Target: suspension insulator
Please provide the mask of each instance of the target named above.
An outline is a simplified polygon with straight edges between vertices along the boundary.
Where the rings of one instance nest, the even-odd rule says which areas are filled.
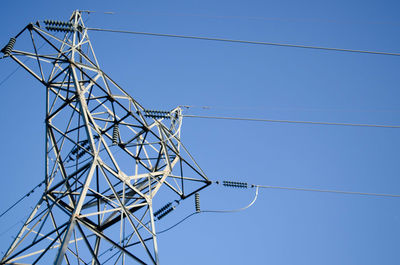
[[[10,38],[10,39],[7,45],[1,50],[4,54],[4,56],[9,56],[11,53],[15,44],[16,40],[15,38]]]
[[[50,26],[46,26],[45,28],[49,31],[64,32],[72,32],[75,30],[71,27],[66,27]]]
[[[119,128],[117,123],[115,123],[113,129],[113,133],[112,142],[114,145],[118,144],[119,140]]]
[[[167,209],[171,207],[172,203],[170,202],[168,203],[162,207],[154,213],[154,217],[155,215],[156,217],[162,213]]]
[[[72,154],[68,156],[68,158],[67,162],[70,161],[75,161],[75,159]]]
[[[145,115],[143,116],[153,118],[159,118],[170,119],[171,117],[171,115],[169,111],[151,110],[144,110]]]
[[[87,147],[89,142],[87,139],[85,140],[84,140],[80,142],[83,147]]]
[[[175,209],[174,207],[171,207],[169,208],[162,213],[157,217],[158,220],[162,219],[164,217]]]
[[[44,24],[52,26],[72,26],[73,24],[71,22],[63,21],[49,20],[45,19],[47,20],[44,20]]]
[[[223,186],[229,187],[240,188],[248,188],[248,183],[243,182],[227,181],[223,181]]]
[[[79,150],[80,148],[76,146],[76,147],[73,148],[71,152],[71,154],[75,155]]]
[[[81,158],[82,156],[86,154],[85,150],[83,150],[79,152],[76,156],[77,159]]]
[[[199,213],[201,211],[200,206],[200,197],[199,193],[195,193],[195,208],[197,213]]]

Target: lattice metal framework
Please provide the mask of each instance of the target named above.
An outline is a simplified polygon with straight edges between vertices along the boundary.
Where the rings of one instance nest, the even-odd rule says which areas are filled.
[[[211,183],[180,141],[182,115],[179,107],[167,112],[147,111],[101,70],[97,60],[80,12],[75,11],[68,22],[46,21],[43,26],[38,23],[28,25],[1,50],[5,56],[11,58],[38,80],[46,87],[46,131],[45,190],[40,200],[7,251],[0,264],[147,264],[159,264],[153,206],[153,199],[157,196],[163,200],[179,202],[206,187]]]

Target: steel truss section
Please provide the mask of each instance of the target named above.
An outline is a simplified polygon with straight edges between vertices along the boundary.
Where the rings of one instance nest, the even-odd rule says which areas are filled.
[[[211,183],[180,141],[182,118],[180,107],[158,115],[145,109],[101,70],[97,60],[80,12],[75,10],[68,22],[45,21],[45,28],[38,23],[26,26],[2,51],[7,57],[11,58],[46,87],[46,131],[45,190],[41,198],[2,259],[0,264],[159,264],[153,206],[153,200],[157,194],[162,200],[179,202],[206,187]],[[23,47],[19,50],[14,48],[14,44]]]

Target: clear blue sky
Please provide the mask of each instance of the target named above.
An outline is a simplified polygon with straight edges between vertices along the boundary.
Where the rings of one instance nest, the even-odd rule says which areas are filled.
[[[399,83],[400,57],[344,53],[299,49],[92,32],[91,37],[97,56],[104,70],[139,102],[150,109],[170,109],[178,105],[209,106],[209,109],[193,108],[187,114],[353,123],[388,124],[400,125]],[[266,264],[283,265],[400,264],[400,199],[316,193],[295,191],[261,190],[257,203],[247,211],[231,214],[216,214],[206,213],[195,216],[169,232],[159,236],[160,264],[189,265],[212,264],[219,265]],[[68,19],[73,10],[113,11],[116,15],[90,14],[87,26],[151,32],[192,35],[366,50],[400,52],[400,3],[396,1],[224,1],[45,1],[7,1],[2,4],[0,47],[30,22],[46,19]],[[182,139],[210,179],[243,181],[256,184],[400,194],[400,146],[399,129],[366,128],[257,123],[233,121],[204,120],[185,118]],[[1,94],[0,117],[2,121],[0,163],[0,211],[5,209],[43,179],[44,165],[44,87],[20,69],[0,87]],[[201,208],[205,210],[241,208],[252,200],[255,190],[233,190],[214,185],[201,193]],[[37,192],[0,221],[0,233],[24,217],[37,200]],[[194,198],[189,198],[178,209],[158,223],[159,230],[169,227],[194,210]],[[18,66],[9,59],[0,61],[0,82]],[[6,251],[18,226],[0,235],[0,251]]]

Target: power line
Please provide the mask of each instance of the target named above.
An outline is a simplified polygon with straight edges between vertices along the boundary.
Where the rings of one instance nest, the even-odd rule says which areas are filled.
[[[33,188],[33,189],[23,196],[12,205],[6,210],[2,213],[0,214],[0,218],[2,217],[13,208],[17,205],[24,199],[27,197],[28,197],[38,188],[44,183],[46,182],[44,181],[41,182]]]
[[[183,17],[205,18],[216,19],[241,19],[250,20],[269,21],[273,21],[295,23],[324,23],[347,24],[356,24],[379,25],[399,25],[400,23],[399,21],[378,21],[356,20],[325,19],[317,18],[293,18],[271,17],[249,16],[222,15],[214,15],[194,13],[182,13],[154,12],[128,11],[120,11],[116,12],[110,11],[106,12],[102,11],[96,11],[82,10],[81,12],[91,13],[95,13],[113,15],[133,15],[156,16]]]
[[[226,106],[226,107],[214,105],[180,105],[180,107],[187,109],[191,109],[195,108],[201,110],[207,110],[215,109],[226,110],[245,111],[243,110],[252,111],[268,111],[291,112],[357,112],[372,112],[376,113],[387,112],[400,112],[400,109],[351,109],[341,108],[343,109],[337,108],[320,108],[292,107],[288,108],[282,107],[264,107],[260,106],[248,107],[232,107]]]
[[[285,120],[264,119],[250,118],[231,117],[211,116],[189,115],[183,115],[183,117],[195,118],[210,119],[230,120],[243,121],[263,122],[278,123],[284,123],[299,124],[320,125],[346,126],[363,127],[387,128],[395,128],[399,130],[400,126],[394,125],[388,125],[370,124],[366,124],[344,123],[322,122],[305,121]]]
[[[188,215],[173,225],[157,233],[160,234],[166,232],[172,229],[180,224],[192,216],[196,214],[203,213],[231,213],[243,211],[251,207],[256,201],[258,197],[259,192],[259,188],[257,185],[255,195],[253,199],[249,204],[244,207],[236,209],[230,210],[202,210],[194,212]]]
[[[323,193],[345,194],[350,195],[374,196],[379,197],[391,197],[400,198],[400,195],[394,194],[385,194],[375,193],[357,192],[337,190],[331,190],[321,189],[307,188],[287,187],[281,186],[259,185],[249,185],[244,182],[230,182],[234,184],[237,183],[244,184],[243,188],[249,187],[256,188],[255,196],[251,203],[246,206],[245,207],[233,210],[202,210],[198,212],[194,212],[188,215],[173,225],[157,233],[160,234],[166,232],[174,228],[193,216],[200,213],[230,213],[242,211],[247,209],[253,205],[256,201],[258,197],[258,192],[260,188],[267,189],[274,189],[294,191],[316,192]],[[215,182],[218,183],[220,182]],[[228,185],[223,185],[226,186]],[[235,186],[230,186],[233,187]]]
[[[142,32],[123,30],[119,30],[96,28],[87,28],[87,30],[108,32],[117,33],[131,34],[152,36],[177,38],[190,39],[202,40],[213,41],[225,42],[247,44],[264,45],[271,46],[290,47],[295,48],[299,48],[320,50],[335,51],[344,52],[359,53],[368,54],[383,55],[396,56],[400,56],[400,53],[381,52],[377,51],[359,50],[348,49],[334,48],[314,46],[304,45],[291,44],[277,43],[268,42],[252,41],[231,39],[219,38],[208,37],[196,36],[185,35],[167,34],[160,33]]]
[[[201,210],[200,212],[218,213],[230,213],[243,211],[251,207],[256,201],[258,197],[259,191],[260,186],[256,186],[255,185],[256,189],[255,195],[252,201],[246,206],[241,208],[230,210]]]
[[[317,192],[326,193],[346,194],[353,195],[373,196],[384,197],[393,197],[400,198],[400,195],[394,194],[384,194],[376,193],[356,192],[347,191],[335,190],[315,189],[311,188],[304,188],[288,187],[278,186],[258,185],[252,185],[255,187],[269,189],[275,189],[297,191]]]
[[[202,213],[200,212],[194,212],[190,214],[185,217],[173,225],[165,229],[160,231],[160,232],[157,233],[159,234],[164,233],[172,229],[185,221],[194,215],[197,214]]]
[[[243,211],[247,209],[253,205],[256,201],[258,197],[259,192],[259,188],[257,186],[256,190],[255,195],[253,199],[249,204],[244,207],[236,209],[230,210],[200,210],[189,214],[176,223],[169,227],[165,229],[158,232],[157,233],[157,234],[161,234],[166,232],[174,228],[193,216],[200,213],[230,213]],[[158,212],[157,214],[157,210],[154,214],[155,216],[160,214],[158,213],[165,213],[166,216],[168,214],[173,211],[169,211],[166,209],[175,209],[176,206],[172,207],[172,202],[168,204],[167,203],[164,209],[161,208]],[[107,249],[100,255],[102,255],[109,251],[113,249],[113,247],[111,247]],[[127,235],[124,239],[125,240],[129,239],[131,235]],[[152,238],[148,238],[143,241],[145,241],[150,239]],[[159,218],[156,218],[159,220],[163,217]],[[146,224],[147,226],[150,222],[150,221]],[[141,227],[137,229],[141,229],[143,227]]]
[[[333,190],[322,189],[310,188],[305,188],[289,187],[279,186],[261,185],[257,185],[253,184],[249,185],[247,182],[227,181],[223,181],[223,186],[227,187],[240,188],[244,188],[246,189],[250,187],[252,188],[256,187],[256,193],[258,193],[258,188],[289,190],[301,191],[314,192],[335,193],[340,194],[361,195],[373,196],[388,197],[400,197],[400,195],[394,194],[383,194],[377,193],[355,192],[351,191]],[[214,183],[218,184],[221,182],[217,181]]]
[[[0,86],[2,85],[18,71],[21,67],[19,64],[15,69],[0,82]],[[43,46],[47,43],[43,43],[37,50],[38,52],[42,47],[43,49]],[[25,63],[30,59],[29,57],[24,60],[23,59],[23,63]],[[0,59],[4,59],[8,57],[3,57]]]
[[[20,66],[18,66],[8,75],[0,82],[0,86],[2,85],[17,72],[20,68]]]
[[[29,215],[20,220],[15,223],[7,228],[8,229],[3,230],[0,234],[0,238],[1,237],[14,228],[19,224],[24,224],[24,222],[28,217]]]

